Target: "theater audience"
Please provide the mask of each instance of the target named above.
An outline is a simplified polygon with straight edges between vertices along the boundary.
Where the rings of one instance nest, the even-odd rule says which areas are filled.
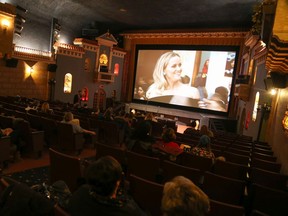
[[[182,176],[177,176],[170,181],[165,183],[163,193],[161,208],[164,216],[204,216],[209,212],[210,204],[208,196],[198,187],[190,180]]]
[[[211,149],[211,142],[209,136],[205,135],[202,135],[199,140],[199,142],[197,146],[193,148],[192,148],[191,152],[194,156],[195,155],[203,157],[210,158],[214,160],[215,158],[215,156]]]
[[[83,129],[80,125],[79,119],[74,119],[74,117],[73,113],[69,112],[66,112],[62,121],[60,122],[65,123],[67,123],[72,125],[73,127],[73,132],[76,133],[84,133],[92,135],[96,135],[96,132],[94,131],[89,130],[85,129]]]
[[[152,125],[150,120],[144,120],[139,123],[136,126],[132,132],[132,133],[127,143],[127,148],[132,151],[134,151],[140,153],[147,153],[148,155],[152,154],[153,150],[152,146],[155,142],[155,140],[153,136],[151,136]]]
[[[183,151],[183,149],[175,142],[176,140],[176,134],[174,129],[170,128],[165,128],[163,129],[162,138],[162,142],[159,143],[161,144],[154,145],[152,146],[170,155],[169,158],[170,160],[174,161],[176,160],[178,155],[180,155]]]
[[[148,121],[157,122],[158,122],[158,121],[153,114],[154,113],[147,113],[145,116],[144,120]]]
[[[82,185],[72,196],[68,204],[68,211],[71,216],[92,216],[96,215],[107,216],[111,216],[115,215],[119,216],[123,215],[128,216],[144,216],[144,213],[139,207],[134,200],[125,193],[123,187],[121,187],[122,170],[121,166],[117,160],[110,156],[105,156],[92,163],[88,168],[86,175],[86,184]]]
[[[14,128],[15,129],[9,128],[0,129],[0,138],[3,137],[10,137],[11,142],[11,146],[10,150],[14,157],[14,160],[17,161],[22,160],[21,155],[21,150],[22,132],[18,126],[18,122],[24,120],[15,118],[13,123]]]
[[[163,145],[165,147],[169,147],[179,149],[179,145],[175,142],[176,138],[176,134],[174,130],[175,129],[170,128],[166,128],[166,130],[165,128],[162,135]]]
[[[54,110],[50,109],[50,106],[48,102],[44,102],[41,106],[40,112],[46,113],[50,114],[54,112],[52,111]]]
[[[184,132],[184,134],[189,135],[199,135],[200,132],[197,128],[196,129],[197,125],[196,121],[192,121],[191,123],[191,127],[187,128]]]
[[[152,133],[152,122],[157,122],[157,118],[156,120],[152,113],[148,113],[144,116],[144,120],[142,120],[138,123],[134,129],[131,136],[132,139],[140,140],[146,142],[155,142],[155,140],[153,136],[151,135]]]
[[[9,136],[13,131],[13,129],[11,128],[3,128],[5,129],[0,129],[0,137],[2,137]]]
[[[208,129],[207,125],[202,125],[200,129],[200,134],[202,135],[206,135],[210,137],[211,138],[215,137],[214,136],[213,132],[212,131]]]
[[[120,129],[124,131],[124,139],[126,142],[129,138],[131,134],[132,117],[127,113],[123,110],[121,110],[118,115],[117,114],[114,118],[114,121],[119,125]]]
[[[113,113],[113,109],[114,108],[111,107],[107,108],[103,115],[103,119],[109,121],[115,120],[114,119]]]

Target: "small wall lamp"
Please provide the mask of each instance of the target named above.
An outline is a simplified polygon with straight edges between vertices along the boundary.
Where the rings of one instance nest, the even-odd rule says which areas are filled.
[[[277,92],[278,91],[274,88],[273,87],[270,91],[271,96],[272,95],[275,95]]]
[[[265,79],[264,80],[265,88],[273,97],[277,92],[277,86],[274,86],[273,81],[270,76],[268,77]]]
[[[7,31],[8,27],[9,27],[10,23],[8,20],[4,19],[2,21],[2,27],[4,31]]]
[[[30,67],[28,70],[28,72],[30,73],[30,77],[34,71],[33,67]]]

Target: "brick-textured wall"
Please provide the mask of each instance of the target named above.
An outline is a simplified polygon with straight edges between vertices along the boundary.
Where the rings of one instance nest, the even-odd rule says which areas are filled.
[[[2,59],[0,62],[0,96],[14,96],[19,95],[25,97],[32,98],[36,98],[44,100],[47,100],[49,96],[49,88],[48,81],[51,75],[47,70],[47,63],[37,62],[33,65],[34,72],[31,75],[25,71],[28,66],[27,63],[21,60],[18,61],[17,67],[14,68],[6,66],[6,62]],[[28,63],[31,64],[31,62]]]

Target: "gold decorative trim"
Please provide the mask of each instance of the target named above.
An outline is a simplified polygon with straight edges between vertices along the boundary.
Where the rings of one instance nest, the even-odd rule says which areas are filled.
[[[99,46],[97,42],[97,41],[90,40],[82,38],[77,38],[73,41],[74,45],[77,45],[81,47],[85,50],[95,52],[97,52],[99,48]]]
[[[260,36],[258,35],[254,35],[250,33],[252,32],[249,32],[245,41],[245,46],[249,47],[251,49],[257,44],[260,39]]]
[[[257,41],[259,42],[256,44],[254,49],[255,49],[254,55],[253,58],[255,60],[259,63],[260,61],[261,63],[263,59],[265,61],[267,54],[267,49],[265,43],[261,41]]]
[[[17,59],[26,60],[37,61],[49,63],[54,64],[55,62],[54,56],[50,53],[52,52],[43,51],[29,48],[18,46],[13,46],[12,57]]]
[[[121,35],[126,39],[140,39],[161,38],[171,38],[175,39],[180,38],[244,38],[247,34],[247,32],[182,32],[176,33],[178,32],[170,33],[147,33],[143,32],[145,33],[122,33]]]
[[[113,49],[112,54],[113,56],[117,57],[124,58],[126,54],[127,53],[122,51],[116,50]]]
[[[278,36],[274,35],[273,35],[271,39],[271,42],[269,47],[269,51],[266,62],[266,67],[270,69],[270,70],[279,71],[284,71],[282,72],[288,71],[288,61],[287,57],[288,47],[288,41],[281,40]]]
[[[288,137],[288,111],[285,111],[284,118],[283,116],[282,125],[285,133]]]
[[[73,45],[61,43],[55,43],[54,47],[56,47],[55,49],[57,53],[57,55],[64,55],[73,57],[78,58],[82,58],[85,51],[82,47],[80,47]]]

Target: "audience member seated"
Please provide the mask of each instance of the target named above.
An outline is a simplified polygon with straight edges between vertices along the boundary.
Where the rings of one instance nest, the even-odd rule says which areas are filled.
[[[87,103],[85,103],[82,107],[78,108],[78,112],[80,113],[87,114],[91,114],[92,113],[92,109],[89,108]]]
[[[173,128],[165,128],[163,129],[162,138],[162,142],[161,142],[157,144],[153,145],[153,147],[158,149],[170,155],[169,159],[173,161],[175,161],[176,160],[178,155],[180,155],[183,151],[183,149],[175,142],[176,138],[176,134]]]
[[[8,137],[10,136],[10,143],[11,141],[10,148],[10,157],[12,153],[13,156],[14,154],[14,159],[17,161],[21,159],[21,155],[19,150],[18,150],[16,145],[14,143],[14,139],[15,133],[12,128],[7,128],[3,129],[0,129],[0,138],[3,137]],[[11,136],[13,136],[13,140],[11,137]]]
[[[202,135],[200,138],[199,143],[196,147],[192,148],[191,153],[191,154],[199,156],[204,157],[210,158],[214,160],[215,158],[214,154],[211,149],[211,142],[209,136],[205,135]]]
[[[109,121],[114,120],[113,112],[113,108],[112,107],[108,107],[110,108],[107,108],[103,115],[103,119]]]
[[[208,196],[198,187],[190,180],[185,177],[181,176],[177,176],[170,181],[165,183],[163,193],[161,208],[164,216],[189,215],[205,216],[209,212],[210,204]]]
[[[41,194],[33,190],[25,184],[16,181],[7,177],[6,176],[4,180],[8,182],[8,187],[6,187],[1,195],[0,215],[3,216],[32,216],[40,215],[45,216],[50,216],[54,215],[54,211],[53,204],[51,201]]]
[[[16,161],[21,160],[21,135],[19,130],[16,126],[15,130],[14,130],[11,128],[0,129],[0,138],[3,137],[10,136],[12,145],[11,148],[11,152],[14,156],[14,158]],[[16,120],[15,121],[16,123]]]
[[[155,143],[155,138],[151,136],[152,126],[150,115],[148,117],[146,116],[144,120],[137,124],[136,128],[133,129],[130,139],[129,143],[132,141],[132,143],[131,143],[128,144],[128,148],[130,148],[131,149],[133,147],[133,141],[138,141],[144,142],[145,143],[149,143],[149,145],[153,143]]]
[[[10,136],[10,135],[13,131],[13,129],[11,128],[6,128],[4,129],[0,129],[0,137],[6,136]]]
[[[122,170],[120,163],[111,156],[105,156],[92,163],[88,168],[86,174],[86,178],[87,184],[82,185],[72,196],[68,204],[68,211],[71,216],[83,216],[81,215],[90,216],[99,215],[103,216],[108,215],[139,216],[145,215],[143,212],[131,197],[128,197],[124,191],[124,187],[121,186]]]
[[[76,133],[84,133],[92,135],[96,135],[95,131],[87,130],[88,129],[83,129],[80,125],[79,119],[74,119],[74,117],[72,113],[70,112],[66,112],[64,116],[64,119],[62,121],[63,123],[67,123],[72,125],[73,127],[73,132]]]
[[[153,113],[147,113],[144,119],[144,120],[149,121],[158,122],[158,120],[154,117]]]
[[[37,110],[37,112],[40,108],[40,101],[36,100],[34,100],[27,103],[28,104],[26,108],[25,109],[27,112],[32,109],[33,110]]]
[[[126,141],[129,137],[131,133],[131,127],[132,121],[128,113],[127,113],[123,110],[121,110],[118,115],[114,117],[114,120],[120,127],[122,129],[125,131],[125,139]]]
[[[202,125],[200,129],[200,134],[202,135],[206,135],[210,137],[211,138],[215,137],[214,136],[213,132],[211,130],[210,131],[206,125]]]
[[[200,131],[197,129],[196,130],[197,125],[196,121],[192,121],[191,123],[191,127],[187,128],[184,132],[184,134],[191,135],[198,135]]]
[[[50,107],[50,106],[48,102],[44,102],[41,107],[40,111],[44,113],[52,114],[53,112],[52,108],[51,110]]]

